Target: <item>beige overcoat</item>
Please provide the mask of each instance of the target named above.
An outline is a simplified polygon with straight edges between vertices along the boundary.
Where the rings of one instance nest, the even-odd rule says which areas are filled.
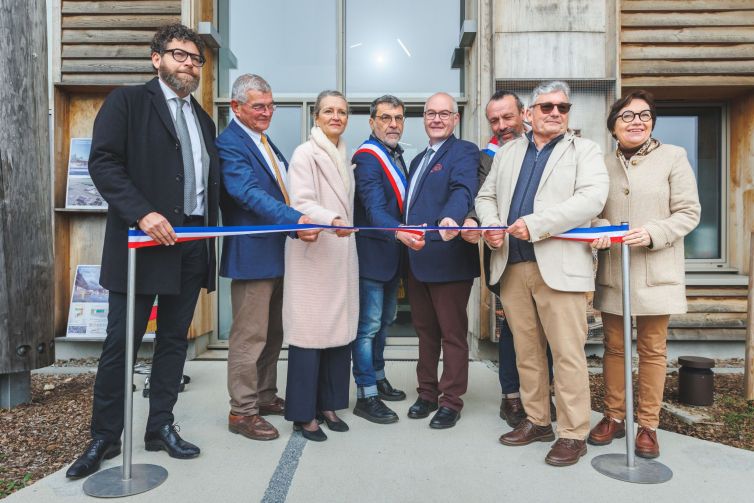
[[[614,153],[606,154],[606,164],[610,178],[610,186],[607,204],[595,225],[619,224],[628,221],[630,228],[645,227],[653,241],[651,247],[630,248],[631,307],[633,315],[655,315],[684,313],[687,309],[685,289],[684,237],[698,225],[701,210],[695,176],[683,148],[663,143],[645,156],[633,156],[628,163],[628,170]],[[622,314],[622,285],[620,245],[614,244],[608,249],[600,251],[594,305],[596,309],[614,314]]]
[[[359,312],[358,262],[354,235],[338,238],[333,231],[322,231],[316,241],[309,243],[294,238],[286,241],[283,312],[284,339],[287,343],[304,348],[326,348],[346,345],[355,339]],[[295,149],[288,171],[289,191],[292,207],[310,217],[314,223],[329,225],[336,217],[345,220],[349,226],[353,221],[354,179],[352,166],[346,159],[346,147],[342,138],[337,148],[328,140],[319,128],[315,126],[309,140]]]

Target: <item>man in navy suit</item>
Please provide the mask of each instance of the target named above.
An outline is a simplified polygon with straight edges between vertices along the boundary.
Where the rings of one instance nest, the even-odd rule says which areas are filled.
[[[387,424],[398,421],[398,416],[381,401],[397,401],[405,399],[405,393],[392,387],[385,375],[383,355],[388,326],[396,319],[397,297],[403,251],[402,242],[414,250],[420,250],[424,244],[423,236],[416,236],[404,231],[393,234],[377,231],[364,230],[357,233],[356,238],[359,260],[359,282],[360,308],[357,335],[352,347],[353,357],[353,372],[357,387],[357,402],[353,413],[374,423]],[[358,148],[353,158],[356,189],[354,220],[356,226],[399,227],[402,222],[408,174],[402,155],[403,150],[399,143],[403,131],[405,106],[402,101],[392,95],[385,95],[371,102],[369,123],[373,134]]]
[[[461,239],[457,231],[428,232],[424,249],[408,252],[408,291],[414,325],[419,337],[419,359],[417,364],[418,398],[408,411],[409,418],[424,418],[437,409],[430,423],[431,428],[449,428],[457,424],[463,404],[461,397],[466,391],[468,379],[468,320],[466,309],[474,277],[479,277],[479,259],[477,247]],[[457,102],[447,93],[437,93],[429,98],[424,107],[424,124],[430,145],[411,162],[404,221],[409,225],[457,227],[472,207],[477,189],[477,168],[479,164],[479,151],[473,143],[455,138],[453,131],[459,121]],[[438,367],[441,348],[443,355],[443,372],[438,382]]]
[[[223,243],[220,276],[231,278],[231,297],[233,320],[230,335],[228,361],[228,387],[230,398],[229,430],[255,440],[270,440],[278,437],[278,430],[261,416],[271,414],[283,415],[285,403],[277,394],[277,362],[283,339],[282,312],[285,233],[227,236]],[[245,74],[237,78],[232,88],[231,107],[235,117],[215,142],[219,153],[222,184],[220,203],[224,225],[235,226],[310,223],[310,218],[291,208],[286,185],[287,161],[266,135],[275,109],[270,85],[258,75]],[[299,231],[298,238],[310,241],[316,240],[318,231]]]

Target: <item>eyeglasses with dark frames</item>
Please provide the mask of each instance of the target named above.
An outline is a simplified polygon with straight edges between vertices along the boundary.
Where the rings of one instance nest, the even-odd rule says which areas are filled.
[[[429,120],[433,120],[439,116],[440,119],[444,121],[448,120],[455,112],[453,112],[446,110],[441,111],[437,112],[437,111],[430,110],[423,113],[424,117]]]
[[[167,49],[162,52],[165,53],[170,53],[174,60],[180,63],[184,62],[190,57],[193,65],[197,67],[201,67],[205,64],[206,60],[202,55],[188,52],[181,49]]]
[[[635,112],[628,110],[624,111],[620,116],[623,122],[628,123],[632,122],[637,115],[642,122],[649,122],[653,119],[651,110],[647,109],[639,112]]]
[[[541,112],[547,114],[551,113],[555,107],[560,114],[566,114],[571,110],[572,104],[570,103],[559,103],[555,104],[550,102],[545,102],[543,103],[537,103],[531,106],[533,107],[540,107]]]
[[[394,121],[398,124],[402,124],[405,119],[403,115],[394,115],[384,114],[377,117],[378,120],[383,124],[389,124]]]

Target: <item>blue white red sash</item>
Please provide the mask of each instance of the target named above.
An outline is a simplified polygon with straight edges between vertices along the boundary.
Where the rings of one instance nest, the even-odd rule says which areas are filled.
[[[376,141],[371,139],[364,142],[355,153],[354,156],[361,153],[368,153],[374,156],[379,162],[395,193],[399,208],[402,214],[404,211],[404,205],[405,193],[407,186],[407,180],[403,173],[402,169],[395,164],[391,156],[388,155],[383,146]]]
[[[174,231],[178,237],[177,241],[181,242],[225,236],[259,234],[284,232],[288,233],[297,231],[315,229],[332,230],[344,227],[336,227],[328,225],[304,224],[293,224],[291,225],[248,226],[211,227],[175,227]],[[628,228],[628,224],[620,226],[611,226],[587,228],[577,228],[555,236],[554,238],[574,241],[589,242],[600,237],[609,236],[612,243],[620,243]],[[402,226],[398,228],[378,227],[345,227],[347,229],[360,230],[380,230],[388,232],[394,232],[398,230],[413,232],[418,234],[443,230],[504,230],[508,227],[448,227]],[[140,230],[129,230],[128,239],[128,248],[136,248],[158,246],[159,244]]]
[[[493,158],[498,150],[499,148],[497,136],[493,136],[488,143],[486,148],[482,150],[482,152]]]

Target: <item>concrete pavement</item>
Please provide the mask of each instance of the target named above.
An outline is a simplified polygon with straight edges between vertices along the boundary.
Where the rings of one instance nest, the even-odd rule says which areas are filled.
[[[251,441],[227,431],[226,363],[219,361],[188,361],[185,372],[193,378],[187,391],[181,394],[175,412],[182,436],[203,448],[200,458],[186,461],[171,459],[164,453],[145,452],[142,441],[147,402],[138,391],[134,396],[134,463],[155,463],[169,470],[168,481],[152,491],[125,499],[134,502],[184,503],[206,501],[261,502],[346,502],[470,501],[478,502],[521,501],[594,502],[691,501],[695,502],[754,501],[754,453],[663,431],[659,432],[662,454],[659,460],[674,470],[673,480],[661,485],[640,485],[620,482],[598,474],[589,462],[597,454],[625,451],[624,440],[605,447],[590,447],[587,455],[574,467],[554,468],[543,463],[550,444],[542,443],[521,447],[507,447],[498,443],[498,437],[509,429],[498,416],[499,386],[495,369],[481,361],[470,363],[470,384],[460,422],[450,430],[431,430],[427,420],[411,420],[405,414],[416,397],[414,362],[388,362],[387,374],[393,385],[408,392],[407,401],[388,404],[400,414],[400,422],[390,425],[375,425],[353,415],[349,409],[339,414],[352,428],[346,433],[325,431],[330,439],[322,444],[305,441],[281,416],[268,418],[281,432],[280,438],[269,442]],[[10,503],[23,502],[48,503],[95,501],[82,493],[83,481],[67,481],[63,469],[5,499]],[[279,384],[284,391],[287,362],[279,362]],[[104,462],[104,468],[121,465],[122,457]],[[593,424],[600,418],[594,413]]]

